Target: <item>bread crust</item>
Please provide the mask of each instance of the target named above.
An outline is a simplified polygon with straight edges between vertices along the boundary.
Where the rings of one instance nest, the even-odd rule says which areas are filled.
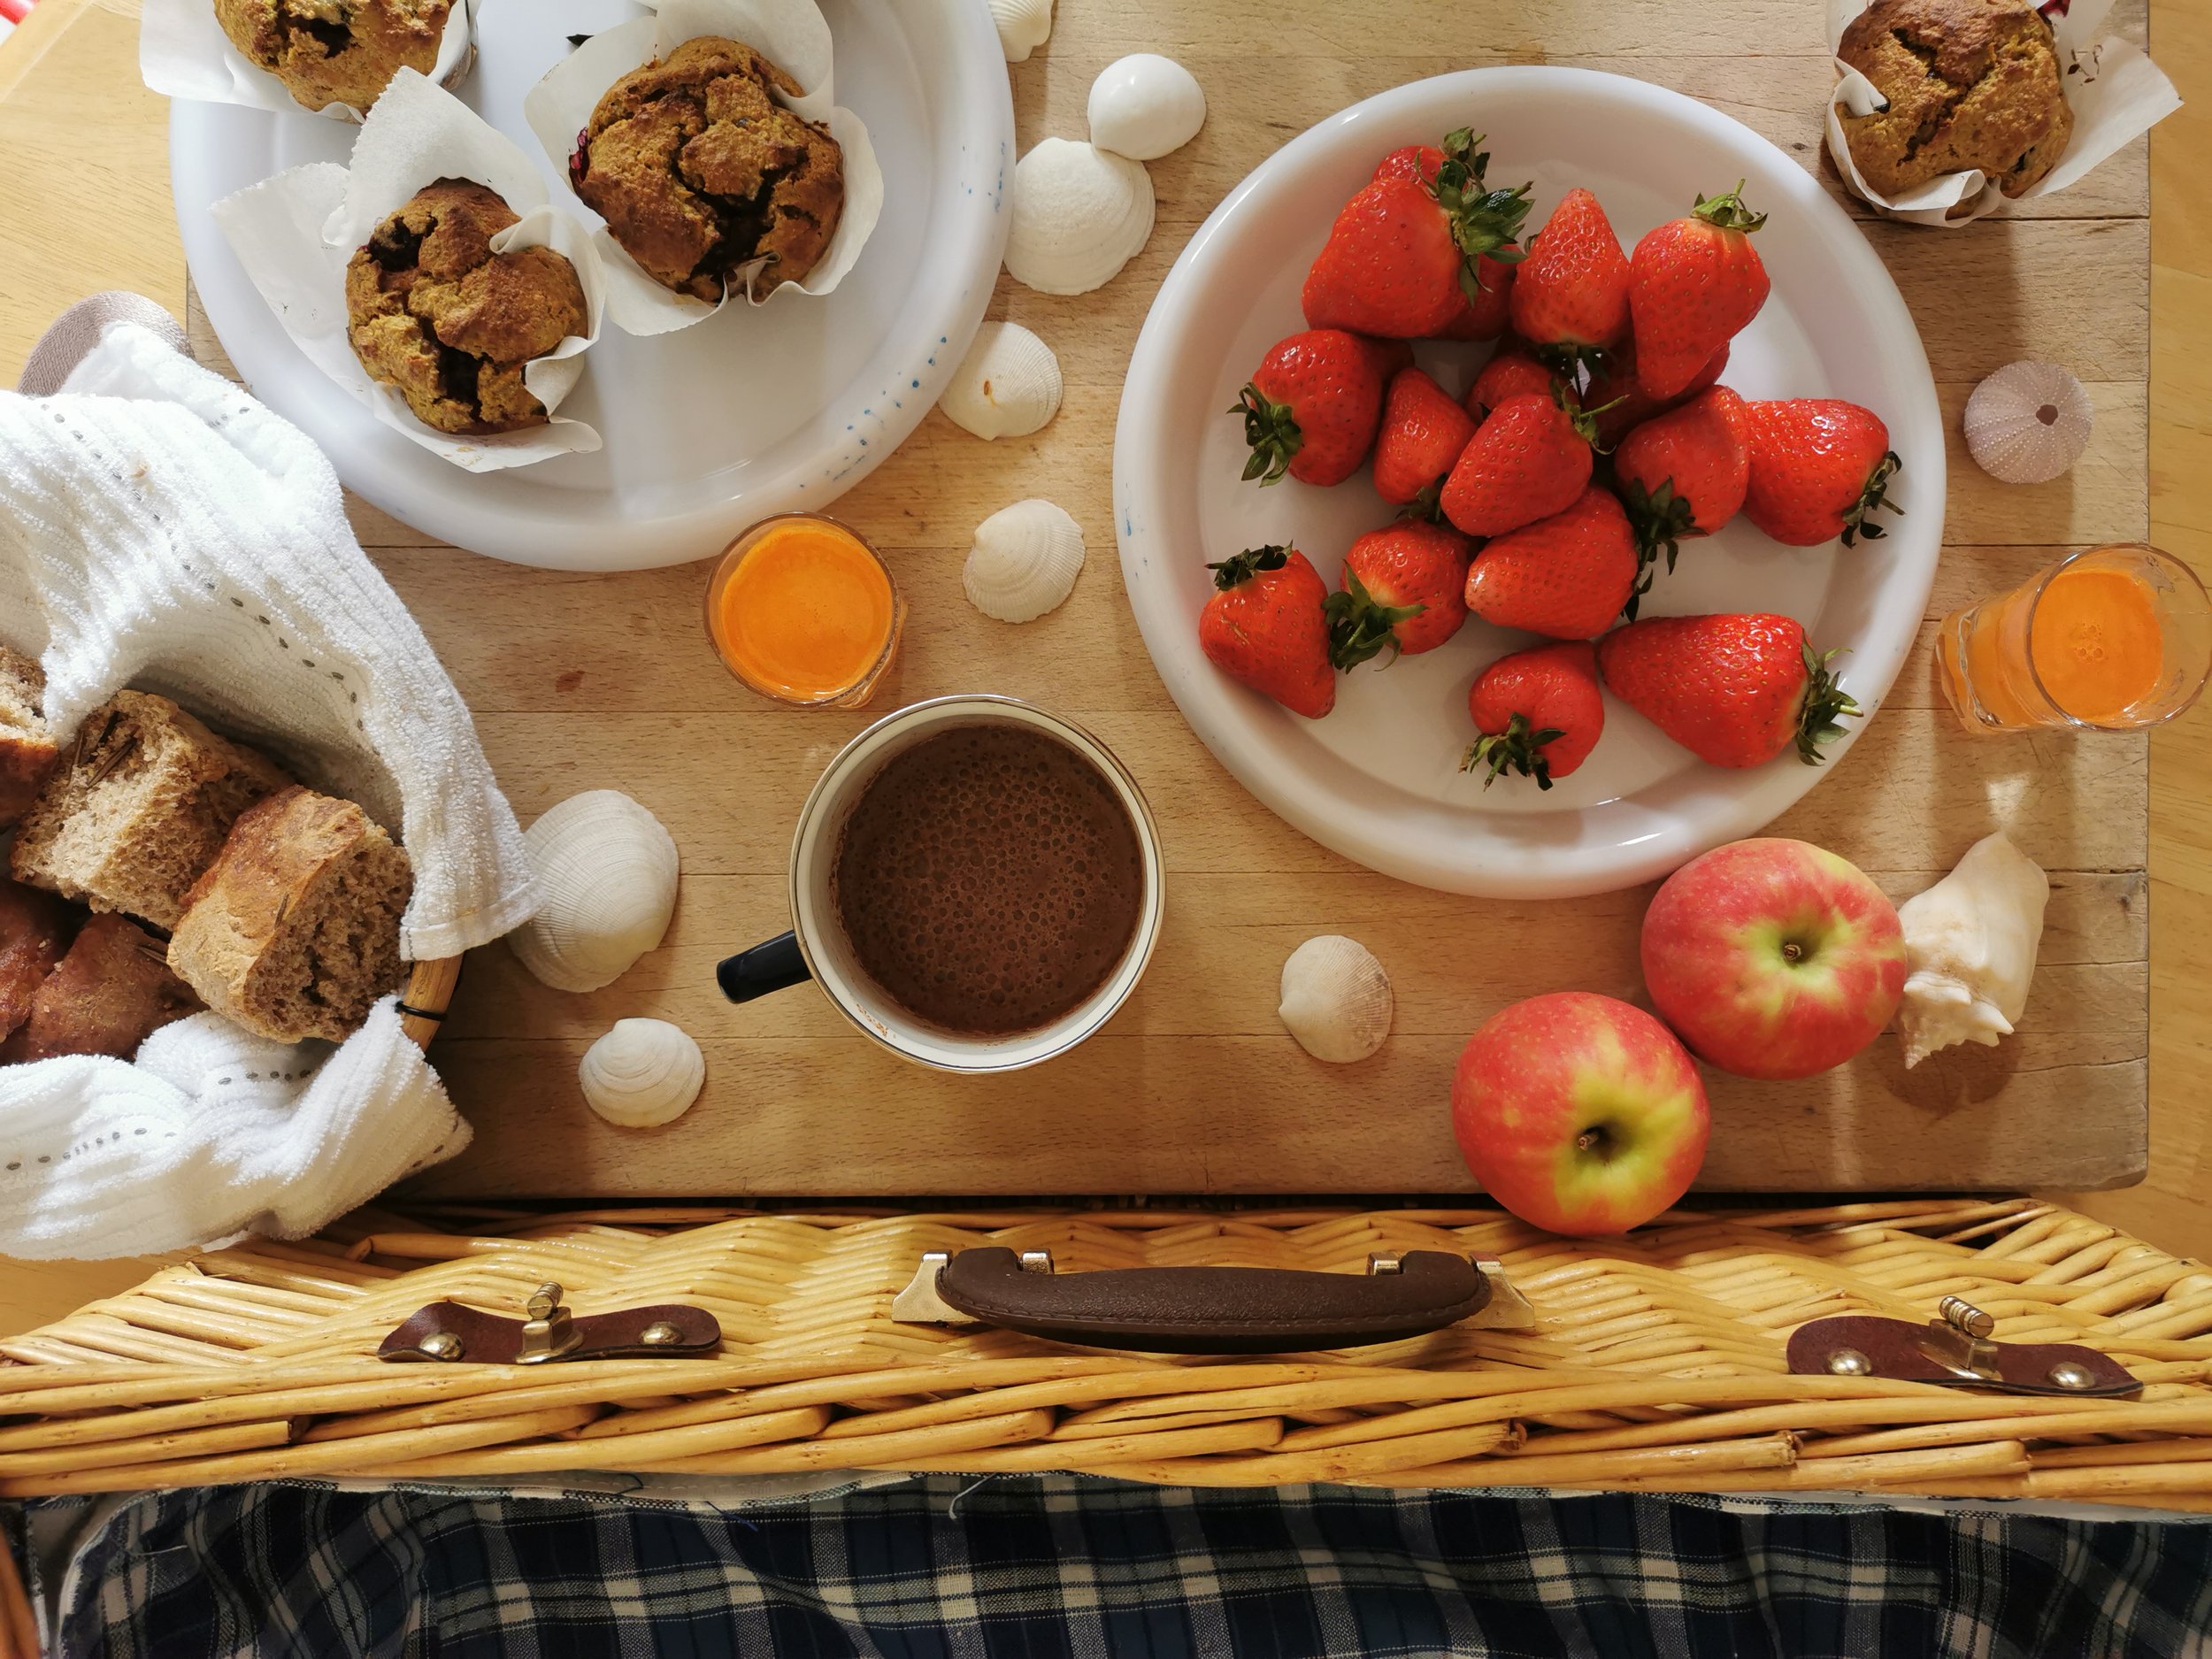
[[[42,713],[46,677],[37,661],[0,644],[0,832],[13,826],[27,811],[56,764],[59,754]]]
[[[129,1060],[151,1032],[199,1010],[198,1001],[165,965],[161,942],[129,919],[111,913],[87,920],[65,955],[39,987],[26,1022],[0,1048],[0,1064],[26,1063],[72,1055],[103,1055]]]

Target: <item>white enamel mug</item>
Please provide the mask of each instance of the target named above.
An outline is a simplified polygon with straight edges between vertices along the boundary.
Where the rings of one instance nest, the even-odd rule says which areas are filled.
[[[933,699],[893,712],[860,733],[830,762],[802,807],[790,856],[791,932],[722,961],[716,977],[726,995],[740,1003],[812,978],[843,1014],[870,1037],[907,1059],[939,1070],[960,1072],[1010,1071],[1036,1064],[1074,1048],[1102,1025],[1125,1001],[1142,976],[1158,939],[1164,914],[1164,872],[1156,826],[1134,779],[1105,745],[1079,726],[1015,698],[975,693]],[[956,1033],[914,1016],[873,982],[859,964],[837,918],[831,883],[847,818],[868,785],[887,762],[927,736],[956,726],[1028,725],[1056,738],[1079,755],[1110,786],[1136,831],[1143,882],[1137,929],[1123,956],[1096,989],[1067,1014],[1033,1030],[999,1035]]]

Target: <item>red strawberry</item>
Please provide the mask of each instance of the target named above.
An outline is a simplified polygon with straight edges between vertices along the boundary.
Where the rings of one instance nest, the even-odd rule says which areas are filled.
[[[1839,537],[1847,547],[1860,535],[1880,538],[1885,529],[1866,517],[1878,507],[1901,513],[1885,495],[1901,463],[1890,447],[1886,425],[1868,410],[1841,400],[1797,399],[1745,404],[1750,471],[1744,511],[1755,525],[1778,541],[1793,546],[1816,546]]]
[[[1670,572],[1673,570],[1681,537],[1713,535],[1741,509],[1747,485],[1749,465],[1743,401],[1727,387],[1714,386],[1678,408],[1640,425],[1622,442],[1614,456],[1615,476],[1645,565],[1637,592],[1649,591],[1651,565],[1663,549]]]
[[[1452,525],[1471,535],[1495,536],[1567,509],[1582,492],[1593,472],[1588,418],[1569,409],[1559,396],[1527,395],[1507,398],[1483,421],[1454,467],[1440,494],[1440,505]]]
[[[1716,382],[1727,364],[1730,348],[1724,343],[1678,396],[1663,400],[1649,397],[1638,384],[1636,344],[1632,335],[1624,338],[1593,374],[1579,400],[1592,412],[1600,449],[1615,449],[1628,432],[1654,416],[1677,406]]]
[[[1735,189],[1711,198],[1699,196],[1690,215],[1663,224],[1640,239],[1629,258],[1629,299],[1639,356],[1638,381],[1648,396],[1663,399],[1678,396],[1693,382],[1707,362],[1756,315],[1770,290],[1769,278],[1748,235],[1766,221],[1742,204],[1740,180]]]
[[[1336,693],[1335,677],[1328,660],[1327,589],[1308,560],[1295,549],[1270,545],[1210,565],[1217,591],[1209,597],[1199,621],[1200,641],[1207,657],[1224,672],[1309,718],[1320,718],[1333,709]]]
[[[1432,184],[1445,157],[1441,148],[1431,145],[1407,145],[1389,152],[1378,165],[1371,176],[1371,182],[1397,178],[1419,183]]]
[[[1410,366],[1399,372],[1390,382],[1375,449],[1372,481],[1384,501],[1399,506],[1412,502],[1448,474],[1477,427],[1474,419],[1422,370]]]
[[[1616,235],[1595,196],[1585,188],[1569,190],[1540,232],[1532,239],[1515,280],[1509,303],[1514,330],[1536,346],[1560,348],[1579,354],[1612,346],[1628,331],[1628,265]]]
[[[1535,778],[1540,789],[1549,789],[1554,779],[1571,774],[1582,763],[1602,734],[1604,712],[1594,647],[1585,641],[1553,643],[1500,657],[1478,677],[1469,695],[1470,715],[1482,737],[1463,755],[1462,770],[1486,769],[1486,789],[1505,771]]]
[[[1635,539],[1620,504],[1606,489],[1593,484],[1566,510],[1488,541],[1468,572],[1464,596],[1468,608],[1494,625],[1571,640],[1594,639],[1612,625],[1634,590],[1640,565]]]
[[[1402,654],[1418,654],[1443,644],[1462,628],[1467,613],[1463,590],[1473,549],[1468,538],[1446,526],[1422,520],[1406,520],[1360,536],[1347,553],[1342,577],[1344,591],[1328,596],[1332,663],[1347,670],[1371,658],[1386,647]]]
[[[1466,412],[1479,421],[1509,397],[1532,395],[1550,397],[1554,385],[1553,371],[1536,358],[1523,342],[1504,342],[1476,377],[1463,400]]]
[[[1481,254],[1476,261],[1471,292],[1466,280],[1462,281],[1463,303],[1461,311],[1438,332],[1440,338],[1484,342],[1499,338],[1509,327],[1511,291],[1520,251],[1517,242],[1509,242],[1502,244],[1497,255]]]
[[[1269,350],[1231,413],[1243,415],[1247,441],[1253,450],[1241,476],[1271,485],[1287,472],[1303,482],[1325,486],[1338,484],[1359,467],[1371,445],[1380,416],[1385,384],[1410,355],[1403,344],[1376,342],[1340,330],[1320,329],[1293,334]]]
[[[1598,648],[1598,661],[1607,686],[1676,741],[1714,765],[1738,768],[1759,765],[1794,746],[1802,762],[1818,764],[1820,744],[1841,733],[1839,718],[1860,714],[1856,702],[1837,686],[1825,667],[1830,657],[1815,655],[1797,621],[1774,615],[1708,615],[1638,620],[1606,636]]]

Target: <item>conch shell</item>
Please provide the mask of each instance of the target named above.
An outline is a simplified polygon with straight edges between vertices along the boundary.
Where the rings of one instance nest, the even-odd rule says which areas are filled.
[[[579,1081],[588,1103],[603,1119],[624,1127],[654,1127],[672,1121],[689,1108],[703,1088],[704,1063],[698,1044],[677,1025],[657,1018],[624,1018],[588,1048],[579,1064]]]
[[[2070,468],[2084,452],[2091,434],[2094,411],[2090,396],[2076,376],[2058,365],[2022,360],[1998,370],[1979,383],[1969,398],[1962,424],[1973,459],[1992,476],[2006,483],[2032,484],[2055,480]]]
[[[1016,168],[1004,267],[1018,280],[1038,291],[1064,296],[1087,293],[1110,281],[1148,239],[1155,221],[1155,197],[1148,173],[1141,164],[1083,142],[1047,137],[1021,157]]]
[[[986,0],[1000,38],[1004,58],[1010,64],[1026,61],[1035,48],[1048,40],[1053,25],[1053,0]]]
[[[1086,549],[1081,530],[1071,515],[1050,501],[1034,498],[1018,502],[990,516],[979,526],[963,573],[964,591],[979,611],[1002,622],[1018,623],[1033,620],[1056,608],[1069,596],[1083,565]]]
[[[524,844],[546,894],[541,910],[509,939],[514,953],[535,977],[552,988],[572,992],[595,991],[611,983],[661,941],[673,912],[679,878],[678,853],[672,837],[656,818],[634,800],[615,790],[596,790],[572,796],[548,810],[526,831]]]
[[[1205,119],[1205,100],[1198,82],[1186,67],[1158,54],[1137,53],[1118,59],[1095,78],[1087,97],[1087,115],[1092,143],[1139,162],[1159,158],[1182,146],[1198,133]]]
[[[1377,1052],[1387,1036],[1394,1007],[1389,979],[1377,957],[1348,936],[1319,935],[1302,942],[1286,961],[1281,973],[1279,1018],[1302,1048],[1316,1058],[1336,1064],[1362,1061]]]
[[[2022,1015],[2028,997],[2049,890],[2047,875],[2001,832],[1983,839],[1970,849],[1949,876],[1899,908],[1909,971],[1898,1018],[1907,1068],[1911,1068],[1936,1051],[1965,1041],[1993,1047]]]
[[[982,326],[941,398],[940,408],[956,426],[985,440],[1031,434],[1048,424],[1060,405],[1063,389],[1061,371],[1053,351],[1041,338],[1020,324],[988,321]]]

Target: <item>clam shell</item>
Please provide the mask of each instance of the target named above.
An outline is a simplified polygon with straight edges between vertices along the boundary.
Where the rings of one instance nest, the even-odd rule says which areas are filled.
[[[1083,142],[1048,137],[1022,157],[1016,168],[1005,266],[1017,280],[1042,293],[1067,296],[1088,292],[1109,281],[1147,242],[1154,224],[1155,203],[1150,178],[1141,164]]]
[[[1389,979],[1379,960],[1361,944],[1347,936],[1330,934],[1307,940],[1286,959],[1281,976],[1279,1018],[1302,1048],[1315,1058],[1336,1064],[1364,1060],[1375,1053],[1387,1037],[1394,1008]]]
[[[1011,322],[986,322],[955,373],[939,404],[954,424],[983,439],[1025,435],[1048,425],[1059,407],[1063,388],[1060,367],[1051,349],[1031,330]]]
[[[1035,48],[1046,42],[1050,35],[1053,22],[1053,0],[987,0],[987,4],[995,24],[1006,60],[1010,63],[1025,62]]]
[[[1071,593],[1083,565],[1086,549],[1081,530],[1071,515],[1049,501],[1033,498],[1018,502],[990,516],[978,527],[963,573],[963,588],[971,603],[986,615],[1010,624],[1033,620],[1058,606]]]
[[[2047,362],[2023,361],[2008,365],[1982,380],[1970,397],[1962,420],[1970,452],[1985,471],[2003,482],[2022,484],[2047,482],[2060,476],[2073,465],[2086,448],[2093,423],[2093,405],[2080,381],[2063,367]]]
[[[689,1108],[702,1089],[705,1070],[698,1044],[677,1025],[657,1019],[632,1018],[620,1020],[587,1050],[579,1064],[579,1082],[588,1103],[603,1119],[625,1127],[653,1127],[670,1122]]]
[[[617,979],[664,937],[675,903],[679,873],[677,848],[664,826],[641,804],[617,791],[597,789],[571,797],[547,811],[525,833],[524,844],[543,887],[546,900],[536,916],[509,937],[513,952],[539,980],[556,989],[580,993],[599,989]]]
[[[1141,53],[1119,58],[1094,79],[1088,96],[1087,111],[1091,142],[1100,148],[1141,162],[1164,157],[1190,141],[1202,127],[1207,111],[1202,91],[1192,73],[1172,59],[1156,54]]]

